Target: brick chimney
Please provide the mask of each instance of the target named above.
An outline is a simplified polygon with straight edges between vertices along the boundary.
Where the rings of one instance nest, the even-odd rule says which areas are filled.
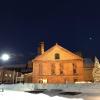
[[[44,42],[40,42],[40,46],[38,48],[38,54],[40,55],[44,53]]]

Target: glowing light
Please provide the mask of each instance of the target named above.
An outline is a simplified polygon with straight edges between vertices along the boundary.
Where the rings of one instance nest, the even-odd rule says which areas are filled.
[[[89,40],[93,40],[93,38],[91,37],[89,37]]]
[[[7,61],[11,58],[10,57],[9,55],[5,53],[6,54],[2,54],[1,59],[1,60],[6,61]]]

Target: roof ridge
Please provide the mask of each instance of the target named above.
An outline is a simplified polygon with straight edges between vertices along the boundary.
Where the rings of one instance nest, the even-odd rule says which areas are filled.
[[[59,45],[56,46],[58,46],[65,51],[69,52],[69,53],[74,55],[77,56],[82,59],[82,57],[81,57],[76,54],[75,54],[67,49],[66,49],[63,47]]]
[[[79,57],[77,58],[81,59],[83,58],[79,56],[68,50],[61,46],[57,43],[55,45],[50,48],[41,55],[39,55],[36,57],[34,57],[36,58],[32,60],[35,60],[40,57],[47,54],[47,53],[57,46],[59,48],[73,55]]]

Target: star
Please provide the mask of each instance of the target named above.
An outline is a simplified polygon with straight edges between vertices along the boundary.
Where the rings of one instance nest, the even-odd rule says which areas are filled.
[[[95,38],[95,34],[96,33],[92,32],[89,34],[89,40],[94,40]]]
[[[93,38],[91,37],[89,37],[89,40],[93,40]]]

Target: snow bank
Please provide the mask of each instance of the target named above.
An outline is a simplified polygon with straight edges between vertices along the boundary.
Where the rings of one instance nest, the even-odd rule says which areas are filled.
[[[4,89],[5,91],[5,89],[9,90],[22,91],[29,91],[34,90],[34,84],[1,84],[0,87],[0,89]]]
[[[73,99],[61,97],[57,96],[51,97],[47,95],[43,94],[32,94],[24,92],[20,92],[12,91],[4,90],[4,92],[0,92],[0,99],[3,100],[9,100],[7,99],[12,100],[18,100],[22,99],[27,100],[43,100],[41,99],[46,100],[84,100],[81,98],[76,98],[78,99],[73,98]]]
[[[2,89],[6,90],[7,88],[7,90],[22,91],[31,91],[37,89],[45,89],[49,90],[54,89],[59,89],[57,90],[61,89],[59,90],[71,91],[86,92],[87,92],[87,90],[91,92],[91,90],[95,90],[99,92],[100,92],[100,84],[98,83],[86,83],[82,84],[62,84],[64,85],[60,84],[14,84],[10,85],[4,84],[0,85],[0,89]]]

